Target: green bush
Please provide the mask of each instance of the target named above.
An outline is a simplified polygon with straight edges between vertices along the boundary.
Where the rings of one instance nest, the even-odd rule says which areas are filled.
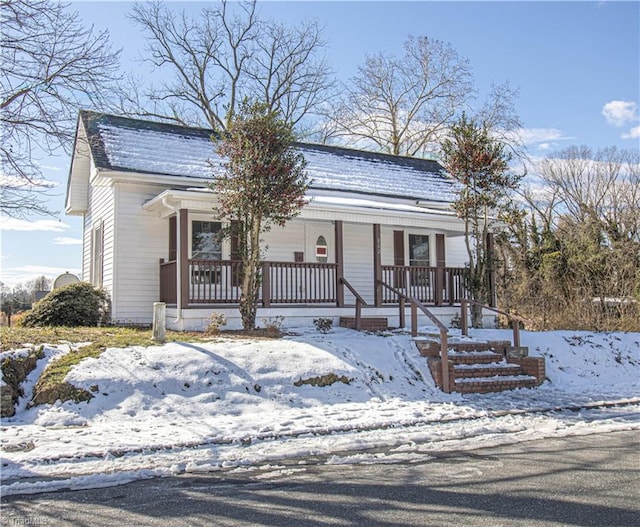
[[[26,327],[57,326],[98,326],[108,322],[110,313],[110,301],[107,293],[102,288],[96,288],[86,282],[79,282],[56,289],[40,301],[34,304],[31,312],[27,314],[21,324]]]

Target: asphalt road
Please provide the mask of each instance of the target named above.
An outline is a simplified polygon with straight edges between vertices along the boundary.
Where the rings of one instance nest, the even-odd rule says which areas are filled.
[[[636,431],[623,432],[537,441],[477,450],[417,457],[410,463],[366,465],[292,465],[286,470],[263,469],[258,471],[148,480],[113,488],[6,497],[2,499],[2,526],[31,525],[96,527],[207,526],[397,526],[401,525],[493,527],[502,526],[610,526],[631,527],[640,526],[640,433]]]

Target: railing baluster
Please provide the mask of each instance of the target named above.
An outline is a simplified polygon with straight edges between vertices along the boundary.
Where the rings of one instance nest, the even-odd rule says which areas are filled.
[[[267,303],[293,304],[310,303],[333,303],[337,301],[337,263],[295,262],[263,262],[261,269],[263,284],[261,291],[263,304],[266,298]],[[189,263],[189,301],[195,304],[238,303],[241,285],[239,278],[243,263],[233,260],[199,260],[191,259]],[[163,284],[176,282],[176,278],[170,275],[175,272],[175,262],[167,262],[160,265],[161,293],[170,299],[172,292],[169,286]]]
[[[463,298],[465,289],[463,284],[464,270],[460,268],[444,268],[420,266],[408,266],[382,265],[382,283],[392,286],[393,291],[382,287],[382,297],[383,303],[398,303],[399,299],[396,291],[409,297],[415,298],[426,304],[437,305],[439,298],[443,304],[447,303],[451,305],[458,303],[460,298]],[[439,271],[442,275],[442,299],[437,289],[440,281],[438,277]]]

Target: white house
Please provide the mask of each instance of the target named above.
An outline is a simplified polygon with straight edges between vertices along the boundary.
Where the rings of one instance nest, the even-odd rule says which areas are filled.
[[[446,322],[458,309],[456,305],[464,294],[462,274],[466,258],[463,225],[450,208],[456,193],[456,183],[437,162],[322,145],[300,143],[295,146],[304,154],[310,179],[309,200],[298,217],[264,235],[263,285],[257,320],[283,315],[286,325],[296,325],[320,317],[353,317],[357,297],[365,303],[364,316],[384,316],[392,326],[399,324],[398,302],[402,295],[419,299]],[[84,217],[82,278],[104,288],[111,294],[113,320],[120,323],[150,324],[154,301],[167,303],[167,327],[178,329],[201,329],[212,311],[225,313],[231,327],[239,327],[236,246],[234,238],[218,243],[215,235],[222,225],[215,216],[216,196],[207,186],[224,165],[211,139],[211,131],[82,111],[79,116],[67,190],[66,213]]]

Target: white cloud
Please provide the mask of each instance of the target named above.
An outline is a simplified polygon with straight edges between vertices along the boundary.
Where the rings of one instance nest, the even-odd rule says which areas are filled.
[[[19,219],[5,216],[0,216],[0,230],[11,231],[29,231],[62,232],[71,227],[69,225],[57,220],[44,220],[44,219],[32,221]]]
[[[542,150],[550,150],[556,146],[556,142],[571,139],[571,137],[564,135],[561,130],[554,128],[521,128],[515,133],[525,146],[535,146]]]
[[[63,167],[62,167],[55,165],[39,165],[40,169],[49,171],[58,172],[64,170]]]
[[[626,126],[624,125],[638,121],[637,102],[613,100],[607,103],[603,106],[602,113],[609,124],[618,127]]]
[[[83,243],[82,239],[67,237],[56,237],[53,241],[54,246],[55,245],[80,245]]]
[[[623,139],[635,139],[640,138],[640,126],[636,126],[631,129],[628,133],[623,133],[621,137]]]
[[[9,175],[2,173],[0,176],[0,186],[12,189],[37,189],[39,190],[53,188],[59,185],[59,183],[43,178],[38,178],[31,180],[24,178]]]
[[[0,281],[10,287],[14,286],[20,283],[24,283],[44,275],[50,279],[54,279],[61,274],[68,272],[80,277],[80,269],[58,267],[37,265],[26,265],[10,268],[2,268],[0,275]]]

